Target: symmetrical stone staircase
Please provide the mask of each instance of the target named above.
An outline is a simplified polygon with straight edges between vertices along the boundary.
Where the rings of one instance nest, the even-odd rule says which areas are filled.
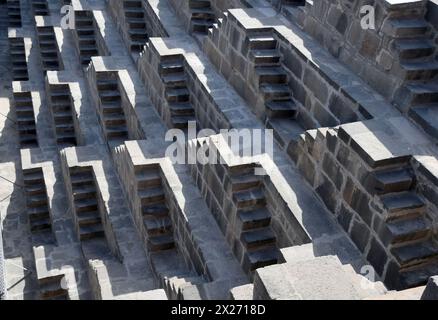
[[[175,245],[173,235],[172,222],[169,216],[169,210],[166,203],[166,199],[163,187],[160,173],[160,169],[158,163],[153,165],[135,167],[137,189],[141,202],[143,217],[143,224],[146,232],[148,249],[153,252],[171,249],[173,249]]]
[[[56,139],[59,146],[73,146],[77,145],[77,142],[75,128],[73,121],[72,104],[70,88],[67,84],[59,84],[57,85],[52,85],[48,86],[48,92],[50,99],[50,104],[55,130]]]
[[[97,75],[96,84],[99,97],[99,104],[100,110],[99,114],[101,119],[103,129],[108,140],[124,140],[128,139],[128,133],[125,115],[123,110],[117,75],[112,72],[99,72]]]
[[[14,92],[14,102],[16,117],[17,128],[19,135],[20,143],[22,147],[30,148],[38,146],[38,142],[36,128],[35,116],[34,112],[31,92]]]
[[[190,31],[195,34],[199,34],[206,35],[209,28],[211,28],[216,21],[216,19],[213,9],[212,11],[210,0],[189,0],[189,6],[191,13],[190,27]]]
[[[97,238],[104,238],[105,236],[104,229],[102,223],[99,206],[96,193],[97,192],[93,170],[91,167],[74,167],[69,169],[75,209],[74,210],[78,227],[79,237],[81,241],[91,240]]]
[[[38,281],[40,289],[40,300],[68,300],[68,290],[63,287],[63,282],[65,282],[65,275],[62,274],[58,275],[41,279]]]
[[[39,48],[42,63],[42,67],[44,71],[53,70],[61,70],[61,66],[58,47],[55,34],[54,28],[51,26],[46,26],[42,27],[37,27],[37,32]]]
[[[28,73],[24,39],[21,37],[10,37],[9,40],[10,55],[11,59],[13,75],[13,81],[26,81],[30,79]]]
[[[263,177],[255,175],[254,172],[257,166],[253,164],[230,167],[229,169],[233,198],[237,208],[236,227],[236,234],[240,236],[240,240],[244,247],[244,251],[242,265],[247,272],[251,272],[259,268],[278,263],[279,251],[276,245],[276,237],[270,226],[271,219],[271,215],[267,207],[262,180]]]
[[[97,45],[93,19],[91,11],[75,11],[75,32],[76,38],[79,54],[81,64],[85,67],[90,63],[91,57],[99,55]]]
[[[420,284],[428,279],[427,275],[433,270],[438,271],[437,263],[438,259],[438,244],[433,241],[431,223],[425,216],[427,208],[425,203],[418,195],[415,190],[415,176],[408,160],[386,169],[379,169],[375,171],[373,176],[375,193],[379,196],[385,210],[385,223],[380,225],[377,231],[382,242],[389,247],[399,266],[400,279],[401,287],[412,287]]]
[[[129,36],[130,44],[130,48],[131,52],[140,52],[148,39],[148,35],[146,29],[145,18],[143,9],[142,5],[142,1],[138,0],[123,0],[123,7],[125,18],[125,23],[127,28],[127,32]]]
[[[408,112],[411,117],[425,129],[425,131],[435,137],[438,137],[438,132],[435,125],[433,125],[436,120],[435,111],[438,104],[438,61],[436,56],[437,50],[437,46],[433,39],[433,35],[429,23],[425,20],[424,15],[412,12],[401,12],[396,13],[387,20],[383,30],[388,37],[392,40],[392,48],[398,58],[398,62],[400,66],[400,76],[406,80],[403,86],[398,92],[395,99],[397,106],[404,112]]]
[[[7,0],[8,17],[9,27],[13,27],[18,28],[22,26],[21,17],[21,9],[20,0]]]
[[[34,169],[23,170],[25,190],[26,188],[27,212],[30,225],[30,229],[32,233],[51,233],[52,225],[49,210],[47,192],[43,172],[41,168]]]
[[[184,67],[184,57],[180,55],[174,56],[165,56],[161,57],[160,72],[161,79],[165,86],[165,95],[170,112],[170,122],[173,127],[183,129],[187,128],[189,121],[196,121],[195,111],[190,102],[190,92],[187,86],[187,80]]]
[[[46,0],[31,0],[32,6],[33,11],[35,16],[45,16],[49,15],[50,11],[49,13],[48,1]]]

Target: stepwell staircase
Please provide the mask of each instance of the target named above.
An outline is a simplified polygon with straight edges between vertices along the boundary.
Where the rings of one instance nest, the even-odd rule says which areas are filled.
[[[142,1],[138,0],[123,0],[123,7],[126,27],[130,42],[130,48],[131,52],[141,52],[143,47],[148,40],[148,35],[146,31],[145,17],[142,5]]]
[[[29,79],[27,64],[25,49],[24,39],[20,37],[9,38],[10,55],[11,59],[13,75],[13,81],[28,81]]]
[[[258,165],[252,164],[229,167],[229,173],[231,181],[233,200],[237,208],[236,233],[240,235],[240,240],[244,248],[244,252],[242,264],[245,271],[251,272],[258,268],[261,268],[278,262],[279,250],[276,244],[276,237],[270,225],[271,221],[271,215],[267,207],[263,184],[260,176],[255,175],[254,172]]]
[[[430,134],[438,139],[438,129],[431,124],[438,119],[436,112],[438,105],[438,73],[437,46],[433,39],[433,34],[430,26],[423,16],[401,11],[393,13],[394,16],[389,18],[384,29],[384,31],[392,41],[392,48],[398,58],[401,73],[406,81],[403,87],[399,91],[396,103],[401,110],[409,112],[409,115],[415,120]]]
[[[43,71],[53,70],[54,71],[61,70],[61,65],[59,57],[59,52],[54,29],[52,26],[45,26],[43,27],[37,27],[37,32],[38,42],[40,49],[40,53]]]
[[[97,192],[93,170],[91,167],[73,167],[69,169],[74,202],[74,210],[78,227],[80,241],[85,241],[97,239],[100,240],[105,238],[105,235],[99,208],[97,197]]]
[[[73,111],[70,89],[68,84],[60,84],[58,85],[51,85],[48,91],[50,99],[50,103],[51,111],[55,129],[55,134],[58,146],[77,146],[76,133],[73,118]]]
[[[137,188],[138,195],[141,200],[144,230],[146,231],[148,249],[152,252],[174,249],[175,245],[173,236],[172,223],[169,214],[169,210],[167,206],[164,190],[162,184],[162,180],[160,172],[160,168],[158,164],[151,165],[139,166],[135,168]]]
[[[211,4],[209,0],[189,0],[189,7],[191,12],[190,31],[195,34],[207,35],[208,29],[212,27],[216,22],[216,17],[211,7]]]
[[[99,72],[97,75],[96,85],[99,98],[100,114],[101,122],[103,122],[103,127],[106,138],[110,141],[119,140],[124,141],[128,139],[128,133],[125,115],[122,106],[122,100],[119,89],[117,74],[110,72]]]
[[[52,225],[49,212],[48,199],[44,177],[42,169],[43,168],[27,169],[23,171],[25,191],[26,191],[26,197],[27,211],[31,232],[34,234],[47,234],[51,239]]]
[[[274,133],[278,138],[285,137],[289,137],[294,138],[297,132],[301,134],[302,130],[297,120],[298,109],[292,98],[292,92],[288,84],[288,77],[281,62],[282,58],[279,49],[278,41],[273,37],[272,33],[259,34],[249,35],[247,39],[249,50],[248,57],[252,62],[254,66],[256,84],[259,88],[259,91],[262,96],[264,101],[266,126],[270,129],[274,129]]]
[[[431,223],[426,217],[426,204],[415,191],[415,175],[408,161],[387,168],[379,169],[374,172],[374,191],[380,198],[386,213],[385,222],[380,227],[378,231],[381,240],[390,250],[399,265],[399,269],[400,279],[402,287],[411,287],[420,285],[426,282],[429,275],[438,273],[438,244],[432,239],[432,228]]]
[[[16,92],[13,94],[14,98],[14,102],[16,117],[16,124],[19,136],[21,147],[26,148],[33,148],[38,147],[38,142],[36,128],[35,116],[34,112],[32,99],[31,92]]]
[[[90,62],[92,56],[99,56],[94,26],[94,21],[92,16],[92,12],[88,11],[75,11],[75,31],[77,39],[80,61],[83,67],[87,67]]]
[[[21,15],[21,9],[20,0],[7,0],[8,17],[9,27],[19,28],[22,26]]]
[[[190,92],[187,86],[187,78],[184,67],[184,58],[181,54],[176,56],[165,56],[161,58],[160,71],[160,76],[165,86],[165,96],[169,109],[171,126],[175,128],[186,129],[189,121],[196,121],[195,111],[190,101]]]

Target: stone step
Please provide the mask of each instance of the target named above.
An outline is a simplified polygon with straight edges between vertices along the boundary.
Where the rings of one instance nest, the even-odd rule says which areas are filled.
[[[264,228],[251,230],[242,232],[241,235],[241,239],[244,245],[247,250],[251,250],[256,249],[267,246],[274,246],[276,243],[276,237],[271,228],[269,226]]]
[[[375,183],[374,188],[378,194],[384,194],[398,192],[406,191],[410,190],[414,182],[414,178],[413,173],[410,169],[396,169],[392,170],[379,171],[375,173]]]
[[[405,268],[409,267],[423,263],[428,260],[438,258],[438,246],[431,240],[421,242],[407,245],[391,249],[392,253],[401,267]]]
[[[105,118],[108,115],[114,114],[118,114],[123,113],[123,111],[121,107],[120,101],[102,101],[101,104],[102,112]]]
[[[123,112],[120,113],[107,113],[103,114],[104,122],[106,127],[117,126],[121,126],[126,125],[126,120]]]
[[[255,173],[255,169],[260,167],[261,166],[255,163],[247,163],[249,164],[244,164],[240,165],[232,166],[228,168],[229,174],[233,176],[236,175],[241,175],[245,174],[254,175]]]
[[[278,249],[274,246],[270,247],[267,247],[257,250],[246,252],[244,256],[243,268],[250,272],[255,270],[261,268],[274,264],[278,264],[279,253]]]
[[[397,220],[389,222],[385,225],[385,230],[382,241],[388,244],[398,244],[415,241],[426,238],[430,235],[430,223],[423,217],[418,217],[411,219],[407,219]],[[382,239],[382,233],[378,232],[381,234]]]
[[[168,61],[160,63],[160,74],[163,75],[171,74],[184,73],[184,64],[182,58],[179,58],[172,61]]]
[[[173,249],[175,246],[174,240],[172,234],[164,234],[166,235],[161,235],[157,236],[149,237],[147,243],[148,241],[148,249],[153,252],[161,251],[166,250]]]
[[[27,208],[27,214],[30,222],[45,218],[49,217],[50,216],[48,206],[46,205],[42,205],[44,206],[40,206],[31,208]]]
[[[390,220],[405,217],[417,217],[423,214],[426,208],[424,201],[420,198],[413,192],[402,192],[398,193],[385,195],[381,197],[382,202],[386,210],[388,210],[388,214],[387,219]]]
[[[214,23],[215,23],[214,19],[196,19],[192,18],[190,23],[192,32],[195,33],[207,34],[209,28],[213,27]]]
[[[266,114],[268,118],[295,118],[297,114],[298,110],[298,109],[295,103],[290,99],[291,100],[284,100],[274,101],[276,100],[269,101],[265,103],[266,110]]]
[[[383,32],[392,37],[397,38],[403,38],[424,36],[428,32],[430,28],[427,22],[423,19],[396,18],[392,18],[387,20],[383,27]]]
[[[106,135],[109,140],[114,139],[126,138],[127,139],[129,134],[128,133],[126,126],[112,126],[107,125],[105,129],[106,133]]]
[[[56,124],[68,124],[66,123],[73,125],[73,118],[71,110],[69,107],[70,110],[60,111],[55,111],[53,116]]]
[[[288,81],[288,76],[284,69],[281,67],[256,67],[255,70],[259,85],[266,84],[286,84]]]
[[[136,174],[137,186],[138,189],[142,189],[146,188],[157,187],[161,186],[162,182],[160,173],[158,170],[154,169],[146,169]]]
[[[186,88],[181,88],[179,89],[166,89],[165,95],[166,99],[169,103],[184,102],[188,102],[190,99],[190,93],[188,89]]]
[[[270,50],[277,49],[277,41],[273,36],[269,35],[252,35],[248,37],[249,44],[249,48],[253,50]]]
[[[121,99],[120,93],[118,91],[108,90],[99,90],[99,97],[102,102],[103,102],[110,101],[108,102],[120,101]]]
[[[119,88],[118,87],[118,81],[115,79],[99,79],[96,81],[97,89],[104,92],[108,91],[111,92],[118,92]]]
[[[401,62],[402,69],[406,72],[406,76],[407,80],[430,80],[438,75],[438,61],[431,60],[429,61],[410,61],[409,60]]]
[[[435,49],[434,43],[428,39],[399,39],[394,42],[394,47],[399,53],[400,59],[414,59],[428,57],[434,53]]]
[[[105,236],[105,233],[103,227],[101,223],[97,223],[99,224],[96,224],[80,226],[79,230],[80,234],[80,239],[81,241],[88,240],[96,238],[101,238]]]
[[[189,0],[189,8],[193,9],[206,8],[211,8],[211,5],[210,0]]]
[[[399,277],[399,284],[394,287],[398,289],[412,288],[425,285],[429,279],[433,275],[438,275],[438,264],[436,260],[432,260],[428,263],[424,264],[419,267],[415,268],[411,268],[407,270],[401,270]]]
[[[55,125],[55,130],[57,134],[70,133],[74,133],[74,128],[72,124],[70,123],[60,123]]]
[[[137,0],[124,0],[123,3],[123,7],[126,8],[139,8],[136,10],[142,10],[142,2]]]
[[[279,99],[290,100],[291,98],[291,93],[290,89],[287,85],[283,84],[263,84],[260,86],[260,90],[265,100],[281,100]]]
[[[89,186],[85,186],[75,187],[73,189],[73,194],[74,200],[87,199],[95,199],[96,197],[96,189],[94,185],[87,185]]]
[[[81,213],[91,211],[97,211],[98,209],[98,204],[96,199],[95,198],[93,199],[79,199],[74,201],[77,215],[78,215]]]
[[[141,200],[141,204],[144,205],[149,205],[159,203],[163,203],[161,202],[165,201],[165,196],[164,191],[162,187],[156,187],[152,188],[142,189],[138,191],[138,194]]]
[[[250,53],[250,58],[254,63],[257,66],[279,66],[281,59],[280,52],[276,49],[270,49],[266,50],[251,50]]]
[[[192,18],[195,19],[215,20],[215,16],[214,11],[209,8],[192,8],[191,10]]]
[[[260,186],[261,184],[261,180],[260,176],[257,176],[253,174],[244,174],[240,175],[234,175],[230,177],[232,189],[232,192],[235,192],[242,191],[255,188]]]
[[[87,212],[83,212],[77,215],[77,219],[79,226],[85,226],[101,224],[102,220],[99,212],[97,211],[91,211]]]
[[[157,204],[142,206],[142,211],[144,218],[150,218],[148,219],[159,218],[163,218],[167,217],[169,213],[169,209],[168,208],[165,204],[161,203],[162,204],[158,203]]]
[[[45,194],[46,192],[46,188],[44,184],[34,184],[36,185],[32,185],[26,186],[25,191],[26,189],[26,194],[30,196],[30,195],[34,195]]]
[[[187,82],[187,77],[184,72],[180,72],[182,73],[168,74],[164,75],[161,77],[163,82],[166,86],[166,87],[173,88],[186,88],[187,85],[186,80]]]
[[[37,170],[39,171],[31,172],[27,172],[23,173],[24,178],[24,182],[25,186],[32,186],[36,185],[39,186],[44,185],[44,178],[43,174],[41,170]]]
[[[33,147],[37,147],[38,145],[38,141],[36,137],[36,135],[24,135],[26,136],[20,135],[19,140],[20,138],[20,143],[22,147],[26,147],[25,146],[30,148]]]
[[[263,190],[260,188],[257,188],[248,190],[244,191],[238,192],[233,193],[233,198],[235,202],[237,207],[241,209],[242,208],[253,207],[262,206],[266,204],[266,199]]]
[[[72,134],[64,133],[66,134],[58,134],[57,137],[57,143],[61,145],[69,145],[76,146],[77,144],[76,136]]]
[[[145,218],[143,219],[143,223],[148,234],[148,236],[155,236],[159,235],[168,234],[172,229],[172,222],[170,218],[168,217],[164,217],[162,218]]]
[[[271,219],[271,215],[267,208],[261,208],[256,210],[244,211],[240,210],[237,214],[237,229],[241,231],[245,231],[253,229],[261,228],[269,226]]]
[[[175,128],[184,130],[185,129],[188,127],[188,122],[196,122],[196,117],[193,115],[186,115],[182,116],[177,115],[179,116],[174,116],[171,118],[172,124],[173,127]]]
[[[138,10],[138,8],[124,8],[125,17],[128,18],[143,18],[144,16],[144,12],[142,10]]]
[[[404,103],[411,106],[420,105],[438,102],[438,83],[430,82],[432,83],[415,83],[407,84],[404,88],[401,98]]]
[[[47,282],[43,284],[40,284],[40,299],[44,300],[61,299],[61,298],[67,300],[68,298],[68,290],[62,288],[61,283],[61,279],[56,278],[54,281]]]
[[[75,173],[71,173],[70,176],[71,183],[73,188],[80,187],[88,185],[94,185],[94,177],[91,171],[83,171],[85,172]]]
[[[438,110],[438,103],[434,104],[413,107],[409,111],[409,116],[428,134],[438,140],[438,113],[435,111]]]
[[[51,224],[50,217],[45,217],[38,219],[34,219],[28,223],[30,223],[30,229],[32,233],[43,232],[50,230],[51,230]]]
[[[41,194],[31,195],[27,197],[27,204],[28,208],[32,208],[41,206],[46,205],[48,201],[46,193]]]
[[[171,113],[171,116],[189,116],[193,117],[195,115],[195,111],[190,103],[172,103],[168,105]]]

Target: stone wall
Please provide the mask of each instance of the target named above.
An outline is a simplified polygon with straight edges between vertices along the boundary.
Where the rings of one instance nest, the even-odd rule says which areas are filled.
[[[364,5],[368,5],[373,2],[364,0],[356,1],[346,1],[338,0],[334,1],[322,0],[315,1],[306,3],[306,15],[303,29],[311,35],[335,57],[345,64],[361,77],[375,89],[389,100],[393,101],[399,88],[406,82],[407,75],[400,64],[400,60],[397,49],[393,45],[394,40],[391,27],[391,18],[404,17],[424,19],[427,1],[418,1],[414,3],[398,4],[391,5],[388,1],[374,1],[376,22],[375,20],[375,29],[364,30],[361,26],[362,16],[360,10]]]

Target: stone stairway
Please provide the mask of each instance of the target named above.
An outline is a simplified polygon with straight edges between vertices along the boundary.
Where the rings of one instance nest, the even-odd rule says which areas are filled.
[[[53,26],[46,26],[44,27],[37,27],[37,32],[38,42],[40,50],[40,54],[42,65],[44,71],[52,70],[56,71],[57,70],[61,70],[61,64],[59,58],[59,52],[55,34]]]
[[[145,18],[141,0],[124,0],[123,3],[126,27],[130,42],[130,52],[141,52],[143,47],[148,40],[148,35],[146,29]]]
[[[98,201],[94,175],[92,167],[74,167],[69,169],[74,202],[76,219],[79,233],[79,237],[81,241],[85,241],[95,239],[101,239],[105,237],[104,229],[102,223]]]
[[[172,222],[170,218],[160,173],[160,169],[158,164],[141,166],[135,168],[137,191],[141,202],[143,217],[143,225],[146,232],[148,250],[154,252],[171,249],[175,247],[173,235]]]
[[[426,132],[437,138],[438,132],[436,125],[438,118],[436,114],[436,109],[438,105],[438,61],[436,56],[437,50],[437,46],[434,42],[430,26],[423,16],[411,12],[407,13],[397,13],[394,17],[390,17],[384,27],[384,32],[392,41],[392,48],[398,58],[398,62],[400,66],[400,74],[406,81],[396,97],[396,105],[403,111],[407,111],[412,118],[423,127]]]
[[[39,279],[40,295],[40,300],[67,300],[69,299],[68,295],[68,291],[62,286],[65,279],[65,275],[61,274],[55,276]]]
[[[186,129],[189,121],[196,121],[195,111],[190,101],[190,92],[187,83],[187,77],[185,73],[184,62],[184,57],[180,55],[175,56],[167,56],[161,57],[160,72],[160,76],[165,86],[165,96],[170,110],[170,122],[173,128]]]
[[[100,116],[105,134],[107,139],[112,141],[117,140],[121,140],[123,141],[128,139],[128,131],[124,112],[122,106],[122,101],[119,89],[118,79],[116,74],[111,72],[99,72],[97,75],[96,85],[99,98]]]
[[[212,11],[210,0],[189,0],[189,6],[191,13],[190,27],[190,31],[195,34],[200,34],[205,35],[208,33],[208,29],[211,28],[216,21],[216,19],[213,9]]]
[[[73,121],[72,104],[71,95],[69,87],[67,84],[60,84],[58,85],[53,85],[49,86],[48,92],[50,99],[50,104],[55,130],[56,139],[59,146],[73,146],[77,145],[76,133]]]
[[[82,66],[86,67],[90,62],[92,56],[99,56],[97,45],[93,19],[92,12],[88,11],[75,11],[75,31],[77,39],[76,39],[78,47],[80,60]]]
[[[276,237],[270,225],[271,219],[271,215],[267,207],[262,181],[262,177],[254,175],[254,171],[256,167],[254,164],[231,167],[229,169],[233,198],[237,208],[236,229],[236,234],[239,235],[244,248],[243,261],[242,260],[243,267],[246,272],[251,272],[257,269],[273,264],[277,263],[279,255],[279,251],[276,245]]]
[[[13,81],[28,81],[29,79],[25,49],[24,39],[20,37],[9,38],[10,56],[12,65],[13,77]]]
[[[32,9],[34,13],[35,16],[45,16],[49,15],[49,11],[48,2],[47,0],[33,0],[31,1],[32,5]]]
[[[400,276],[401,287],[406,288],[421,285],[427,281],[429,272],[423,272],[433,270],[438,273],[438,245],[432,238],[433,235],[431,223],[426,217],[426,204],[418,195],[415,190],[416,179],[413,171],[408,161],[389,168],[376,170],[373,175],[374,183],[374,191],[381,199],[385,212],[385,222],[378,227],[377,231],[381,240],[390,250],[398,264]]]
[[[26,194],[27,211],[31,232],[35,234],[39,233],[50,234],[52,230],[52,225],[49,210],[47,192],[43,172],[41,168],[34,169],[23,170],[24,183]]]
[[[18,28],[22,26],[21,17],[21,9],[20,0],[7,0],[8,17],[9,27],[13,27]]]
[[[23,148],[31,148],[38,147],[38,141],[37,137],[36,128],[35,116],[33,106],[32,97],[30,92],[14,92],[14,102],[16,117],[17,128],[19,135],[20,143]]]
[[[292,93],[288,83],[288,75],[282,65],[282,57],[279,50],[278,41],[273,37],[271,33],[259,33],[254,35],[249,35],[247,39],[248,49],[248,57],[254,67],[254,80],[261,96],[264,102],[264,114],[262,117],[265,119],[267,128],[273,130],[278,140],[285,144],[291,139],[295,139],[302,130],[296,119],[298,113],[298,109],[295,103],[292,99]]]

